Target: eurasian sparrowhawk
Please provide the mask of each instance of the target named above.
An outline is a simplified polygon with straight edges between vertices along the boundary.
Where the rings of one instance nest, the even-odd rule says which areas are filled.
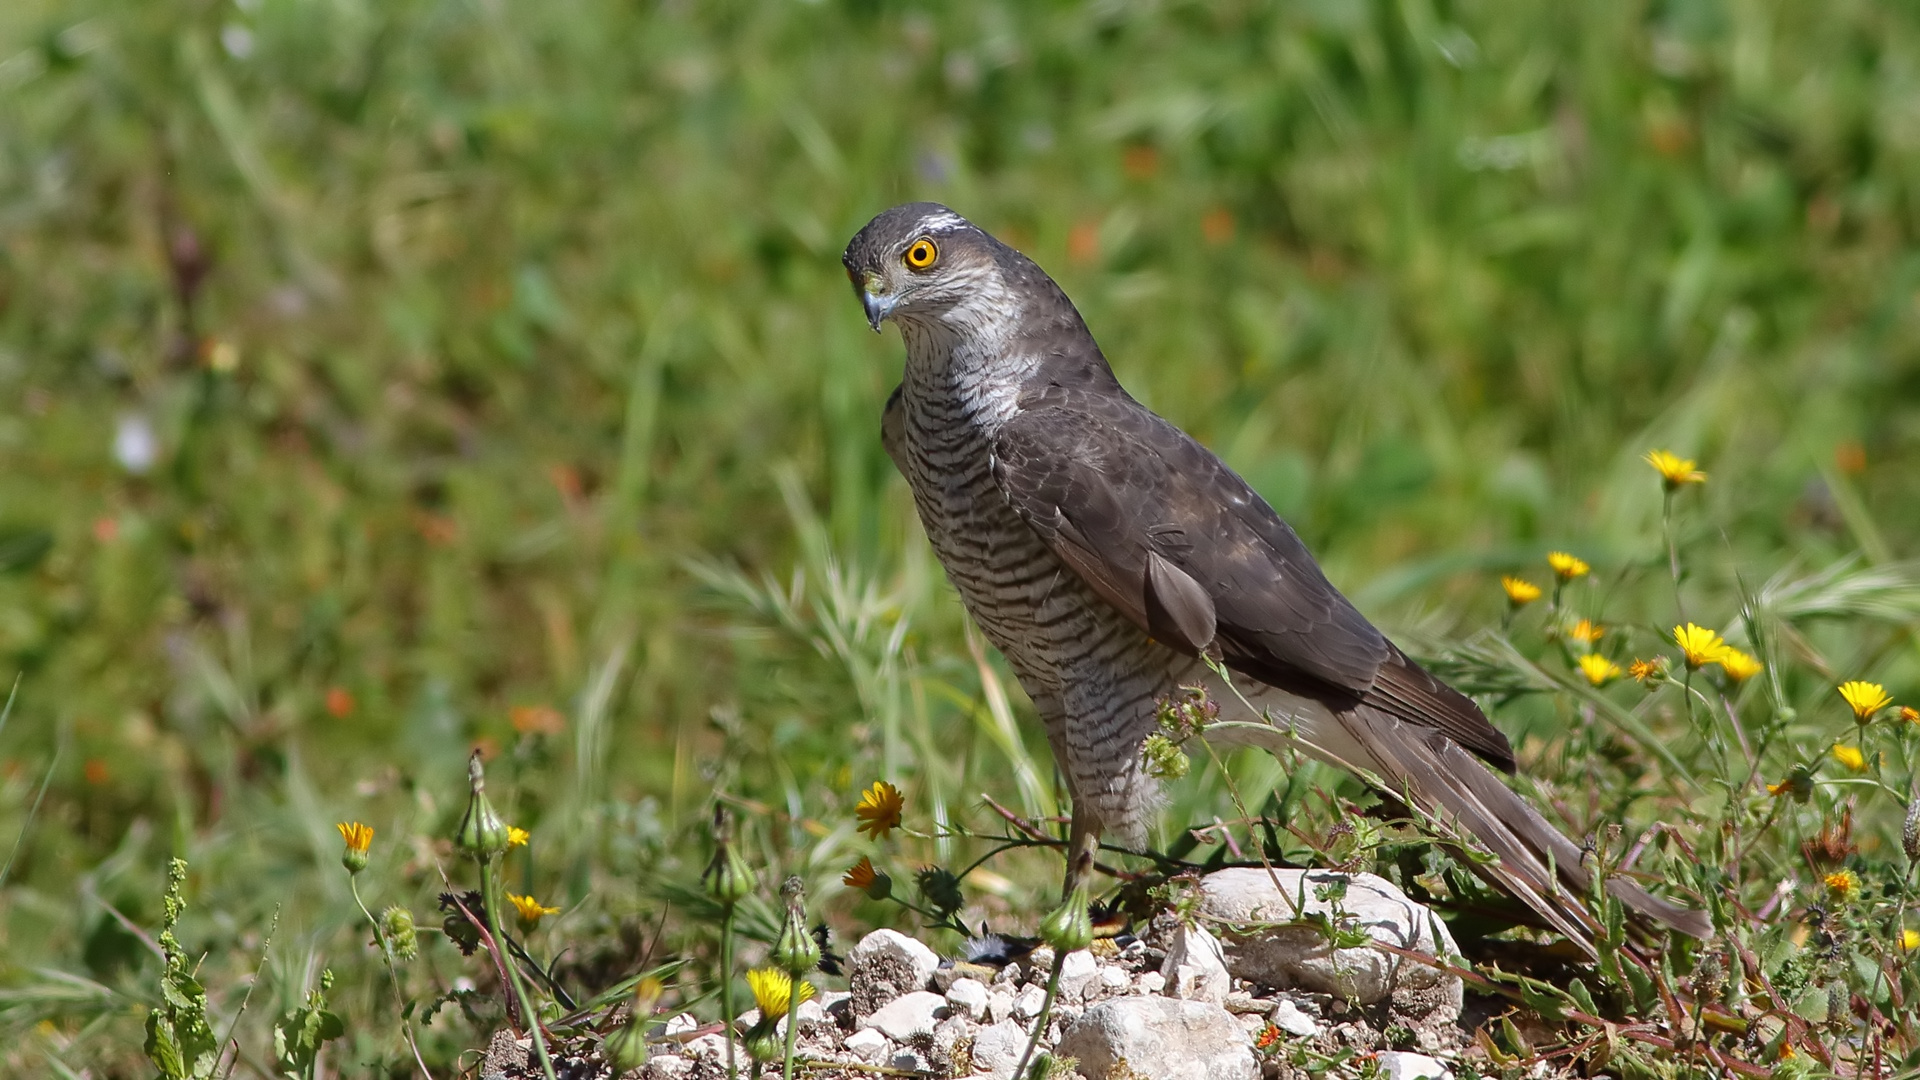
[[[1512,773],[1516,764],[1508,741],[1471,701],[1410,660],[1330,584],[1296,534],[1245,481],[1194,439],[1128,396],[1069,298],[1035,263],[943,206],[918,202],[882,212],[852,239],[842,259],[873,329],[891,319],[908,351],[903,377],[881,420],[884,447],[909,484],[926,533],[969,612],[1009,663],[1038,710],[1073,800],[1070,880],[1083,871],[1103,831],[1138,844],[1157,794],[1140,749],[1155,725],[1156,704],[1188,684],[1205,684],[1234,719],[1264,723],[1254,741],[1279,749],[1291,741],[1318,758],[1370,774],[1394,796],[1461,829],[1499,857],[1481,870],[1586,948],[1598,925],[1578,901],[1590,880],[1584,853],[1481,763]],[[1700,937],[1710,930],[1706,918],[1615,876],[1607,890],[1641,915]],[[1238,676],[1230,690],[1209,670],[1208,657]]]

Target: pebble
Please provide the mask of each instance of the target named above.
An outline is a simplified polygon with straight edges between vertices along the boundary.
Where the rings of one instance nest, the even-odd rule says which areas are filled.
[[[947,1005],[946,999],[929,991],[914,991],[888,1002],[860,1021],[861,1028],[876,1030],[896,1042],[905,1042],[917,1035],[930,1034],[934,1029],[937,1013]]]
[[[1044,988],[1036,984],[1029,984],[1022,989],[1013,1002],[1012,1015],[1015,1019],[1025,1022],[1030,1021],[1038,1016],[1044,1005],[1046,997]]]
[[[878,1061],[890,1046],[887,1037],[878,1031],[867,1027],[847,1036],[843,1043],[845,1050],[866,1062]]]
[[[987,1017],[991,996],[986,986],[975,979],[963,977],[954,980],[946,993],[945,998],[949,1005],[972,1020],[979,1021]]]
[[[1424,1054],[1401,1051],[1388,1051],[1377,1054],[1377,1062],[1387,1080],[1452,1080],[1453,1074],[1442,1061]]]
[[[1284,1033],[1299,1038],[1313,1038],[1320,1034],[1319,1024],[1300,1009],[1298,1005],[1290,999],[1280,998],[1270,1015],[1271,1022]]]

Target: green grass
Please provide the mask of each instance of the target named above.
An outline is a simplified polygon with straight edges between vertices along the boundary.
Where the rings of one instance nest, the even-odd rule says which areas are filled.
[[[992,828],[980,792],[1031,815],[1058,808],[1044,743],[998,658],[980,659],[877,441],[877,414],[900,369],[898,340],[868,335],[835,260],[866,217],[906,198],[940,198],[1036,257],[1074,296],[1129,388],[1243,470],[1374,618],[1474,679],[1531,764],[1576,785],[1597,739],[1576,695],[1500,697],[1541,682],[1477,632],[1500,622],[1497,576],[1563,546],[1593,560],[1598,581],[1578,599],[1643,656],[1676,617],[1646,449],[1671,446],[1712,474],[1681,508],[1685,614],[1733,629],[1743,590],[1811,576],[1858,551],[1882,576],[1845,595],[1779,596],[1769,777],[1843,731],[1831,684],[1859,676],[1920,696],[1912,558],[1920,519],[1920,19],[1896,5],[1845,3],[1023,5],[767,4],[18,0],[0,7],[0,677],[20,681],[0,738],[0,847],[21,837],[0,901],[0,1070],[133,1075],[161,964],[126,924],[154,933],[169,854],[192,865],[180,931],[223,1018],[237,1009],[275,909],[281,921],[241,1033],[254,1048],[330,965],[350,1040],[336,1068],[401,1073],[389,989],[339,870],[335,820],[377,826],[369,904],[408,903],[426,924],[460,808],[466,750],[484,741],[502,812],[535,834],[510,883],[567,909],[534,939],[579,985],[601,987],[666,954],[711,959],[709,935],[661,892],[698,876],[714,790],[766,812],[745,829],[767,881],[798,870],[844,930],[889,916],[831,884],[866,845],[851,829],[857,789],[880,777],[902,785],[918,818]],[[1039,853],[1016,853],[979,912],[1030,927],[1058,869]],[[1594,811],[1640,824],[1687,801],[1690,781],[1631,739],[1619,746],[1657,796]],[[1609,698],[1678,748],[1680,771],[1712,769],[1680,736],[1679,696]],[[1205,769],[1173,790],[1164,834],[1235,811]],[[485,1034],[453,1005],[420,1035],[439,1074]],[[480,968],[430,939],[409,991],[427,996]],[[1806,879],[1793,847],[1849,789],[1823,787],[1767,860]],[[115,425],[150,424],[159,457],[139,475],[114,461]],[[1892,858],[1899,807],[1862,796],[1854,828]],[[898,866],[971,858],[976,842],[913,842]],[[519,736],[511,708],[561,709],[560,735]],[[1246,759],[1239,786],[1256,803],[1279,770]],[[1523,618],[1519,653],[1566,672]]]

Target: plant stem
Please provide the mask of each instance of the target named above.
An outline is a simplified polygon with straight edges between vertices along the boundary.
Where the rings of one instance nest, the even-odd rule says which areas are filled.
[[[722,1008],[724,1013],[722,1028],[727,1040],[727,1063],[729,1080],[738,1080],[735,1042],[733,1027],[735,1020],[733,992],[733,936],[736,904],[729,903],[724,905],[721,945],[722,982],[721,989]]]
[[[792,1080],[798,1022],[800,976],[792,975],[789,986],[790,992],[786,1019],[786,1031],[784,1045],[783,1080]]]
[[[532,1042],[545,1080],[558,1080],[547,1049],[542,1027],[510,951],[499,944],[506,939],[499,922],[498,882],[493,871],[492,859],[482,857],[479,862],[485,920],[492,935],[496,959],[507,975],[510,989],[528,1026]]]
[[[433,1075],[427,1067],[419,1050],[411,1025],[404,1012],[406,998],[400,985],[394,952],[379,922],[371,913],[358,891],[356,874],[349,874],[350,891],[358,906],[372,927],[376,942],[379,946],[396,998],[402,1009],[401,1022],[402,1031],[422,1075],[432,1080]]]
[[[1065,952],[1057,950],[1051,970],[1041,1011],[1036,1019],[1034,1028],[1020,1063],[1012,1074],[1013,1080],[1024,1080],[1028,1066],[1040,1042],[1045,1036],[1050,1020],[1051,1010],[1054,1004],[1066,956]]]

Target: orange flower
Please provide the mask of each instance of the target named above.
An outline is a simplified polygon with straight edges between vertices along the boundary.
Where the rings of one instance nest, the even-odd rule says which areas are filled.
[[[1648,684],[1664,675],[1666,668],[1666,658],[1657,656],[1650,660],[1634,659],[1629,666],[1628,672],[1635,680],[1643,684]]]
[[[546,705],[521,705],[511,707],[509,711],[510,722],[515,731],[522,734],[558,735],[564,728],[564,718],[558,710]]]
[[[874,883],[876,879],[876,872],[869,858],[864,856],[859,861],[847,870],[842,879],[844,885],[850,888],[864,890]]]
[[[1605,628],[1587,618],[1580,618],[1571,629],[1568,636],[1572,639],[1583,644],[1590,645],[1598,643],[1604,635]]]

